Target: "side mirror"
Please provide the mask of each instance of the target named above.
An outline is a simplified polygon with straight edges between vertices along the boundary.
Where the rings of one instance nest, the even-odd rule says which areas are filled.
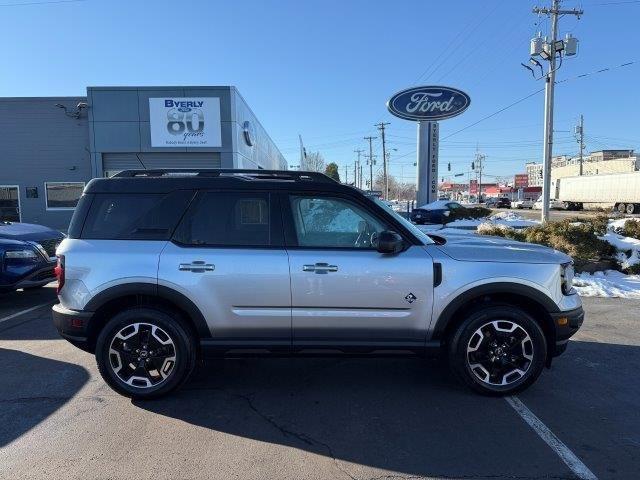
[[[393,254],[398,253],[402,251],[404,247],[404,243],[402,237],[397,233],[393,231],[386,230],[378,233],[377,240],[375,246],[378,252],[385,254]]]

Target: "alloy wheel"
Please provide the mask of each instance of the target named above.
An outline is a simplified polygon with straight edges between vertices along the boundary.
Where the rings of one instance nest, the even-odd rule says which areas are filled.
[[[176,362],[176,348],[173,340],[166,331],[155,325],[148,323],[133,323],[123,328],[116,333],[109,346],[109,364],[113,371],[120,380],[131,386],[139,388],[147,388],[154,387],[164,382],[173,372]]]
[[[469,368],[476,378],[482,382],[494,386],[504,386],[512,384],[525,376],[532,364],[534,353],[532,339],[526,330],[518,324],[508,320],[495,320],[486,323],[476,330],[471,336],[467,345],[466,361]]]

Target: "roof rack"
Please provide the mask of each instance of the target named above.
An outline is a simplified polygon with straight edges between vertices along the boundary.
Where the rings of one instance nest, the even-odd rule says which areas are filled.
[[[160,177],[181,176],[179,175],[202,177],[214,177],[229,176],[236,177],[247,180],[274,180],[297,181],[314,181],[326,183],[338,183],[326,175],[319,172],[272,170],[248,169],[193,169],[185,168],[183,169],[150,169],[144,170],[140,169],[130,170],[125,170],[118,173],[110,178]]]

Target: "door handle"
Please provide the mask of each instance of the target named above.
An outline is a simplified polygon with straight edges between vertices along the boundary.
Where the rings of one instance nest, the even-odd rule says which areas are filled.
[[[215,271],[215,265],[207,263],[203,261],[194,261],[190,263],[185,263],[179,264],[179,271],[190,271],[196,273],[202,273],[206,271]]]
[[[330,265],[327,263],[317,263],[315,264],[311,264],[303,265],[303,271],[308,272],[313,272],[317,274],[326,274],[330,272],[338,272],[338,266],[334,265]]]

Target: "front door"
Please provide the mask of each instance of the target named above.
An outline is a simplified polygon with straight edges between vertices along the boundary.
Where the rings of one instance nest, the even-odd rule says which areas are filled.
[[[0,185],[0,221],[20,222],[19,190],[17,186],[4,186]]]
[[[176,231],[172,240],[161,253],[159,269],[159,284],[178,290],[191,299],[206,318],[212,337],[211,343],[239,347],[291,347],[291,322],[289,268],[287,254],[283,246],[281,216],[270,193],[253,192],[201,192],[191,206]]]
[[[284,211],[287,230],[294,240],[287,238],[291,277],[293,340],[294,347],[322,347],[341,346],[418,347],[424,345],[432,307],[433,283],[432,259],[422,246],[412,245],[400,254],[380,254],[372,245],[377,234],[391,227],[364,205],[340,196],[299,194],[289,196]]]

